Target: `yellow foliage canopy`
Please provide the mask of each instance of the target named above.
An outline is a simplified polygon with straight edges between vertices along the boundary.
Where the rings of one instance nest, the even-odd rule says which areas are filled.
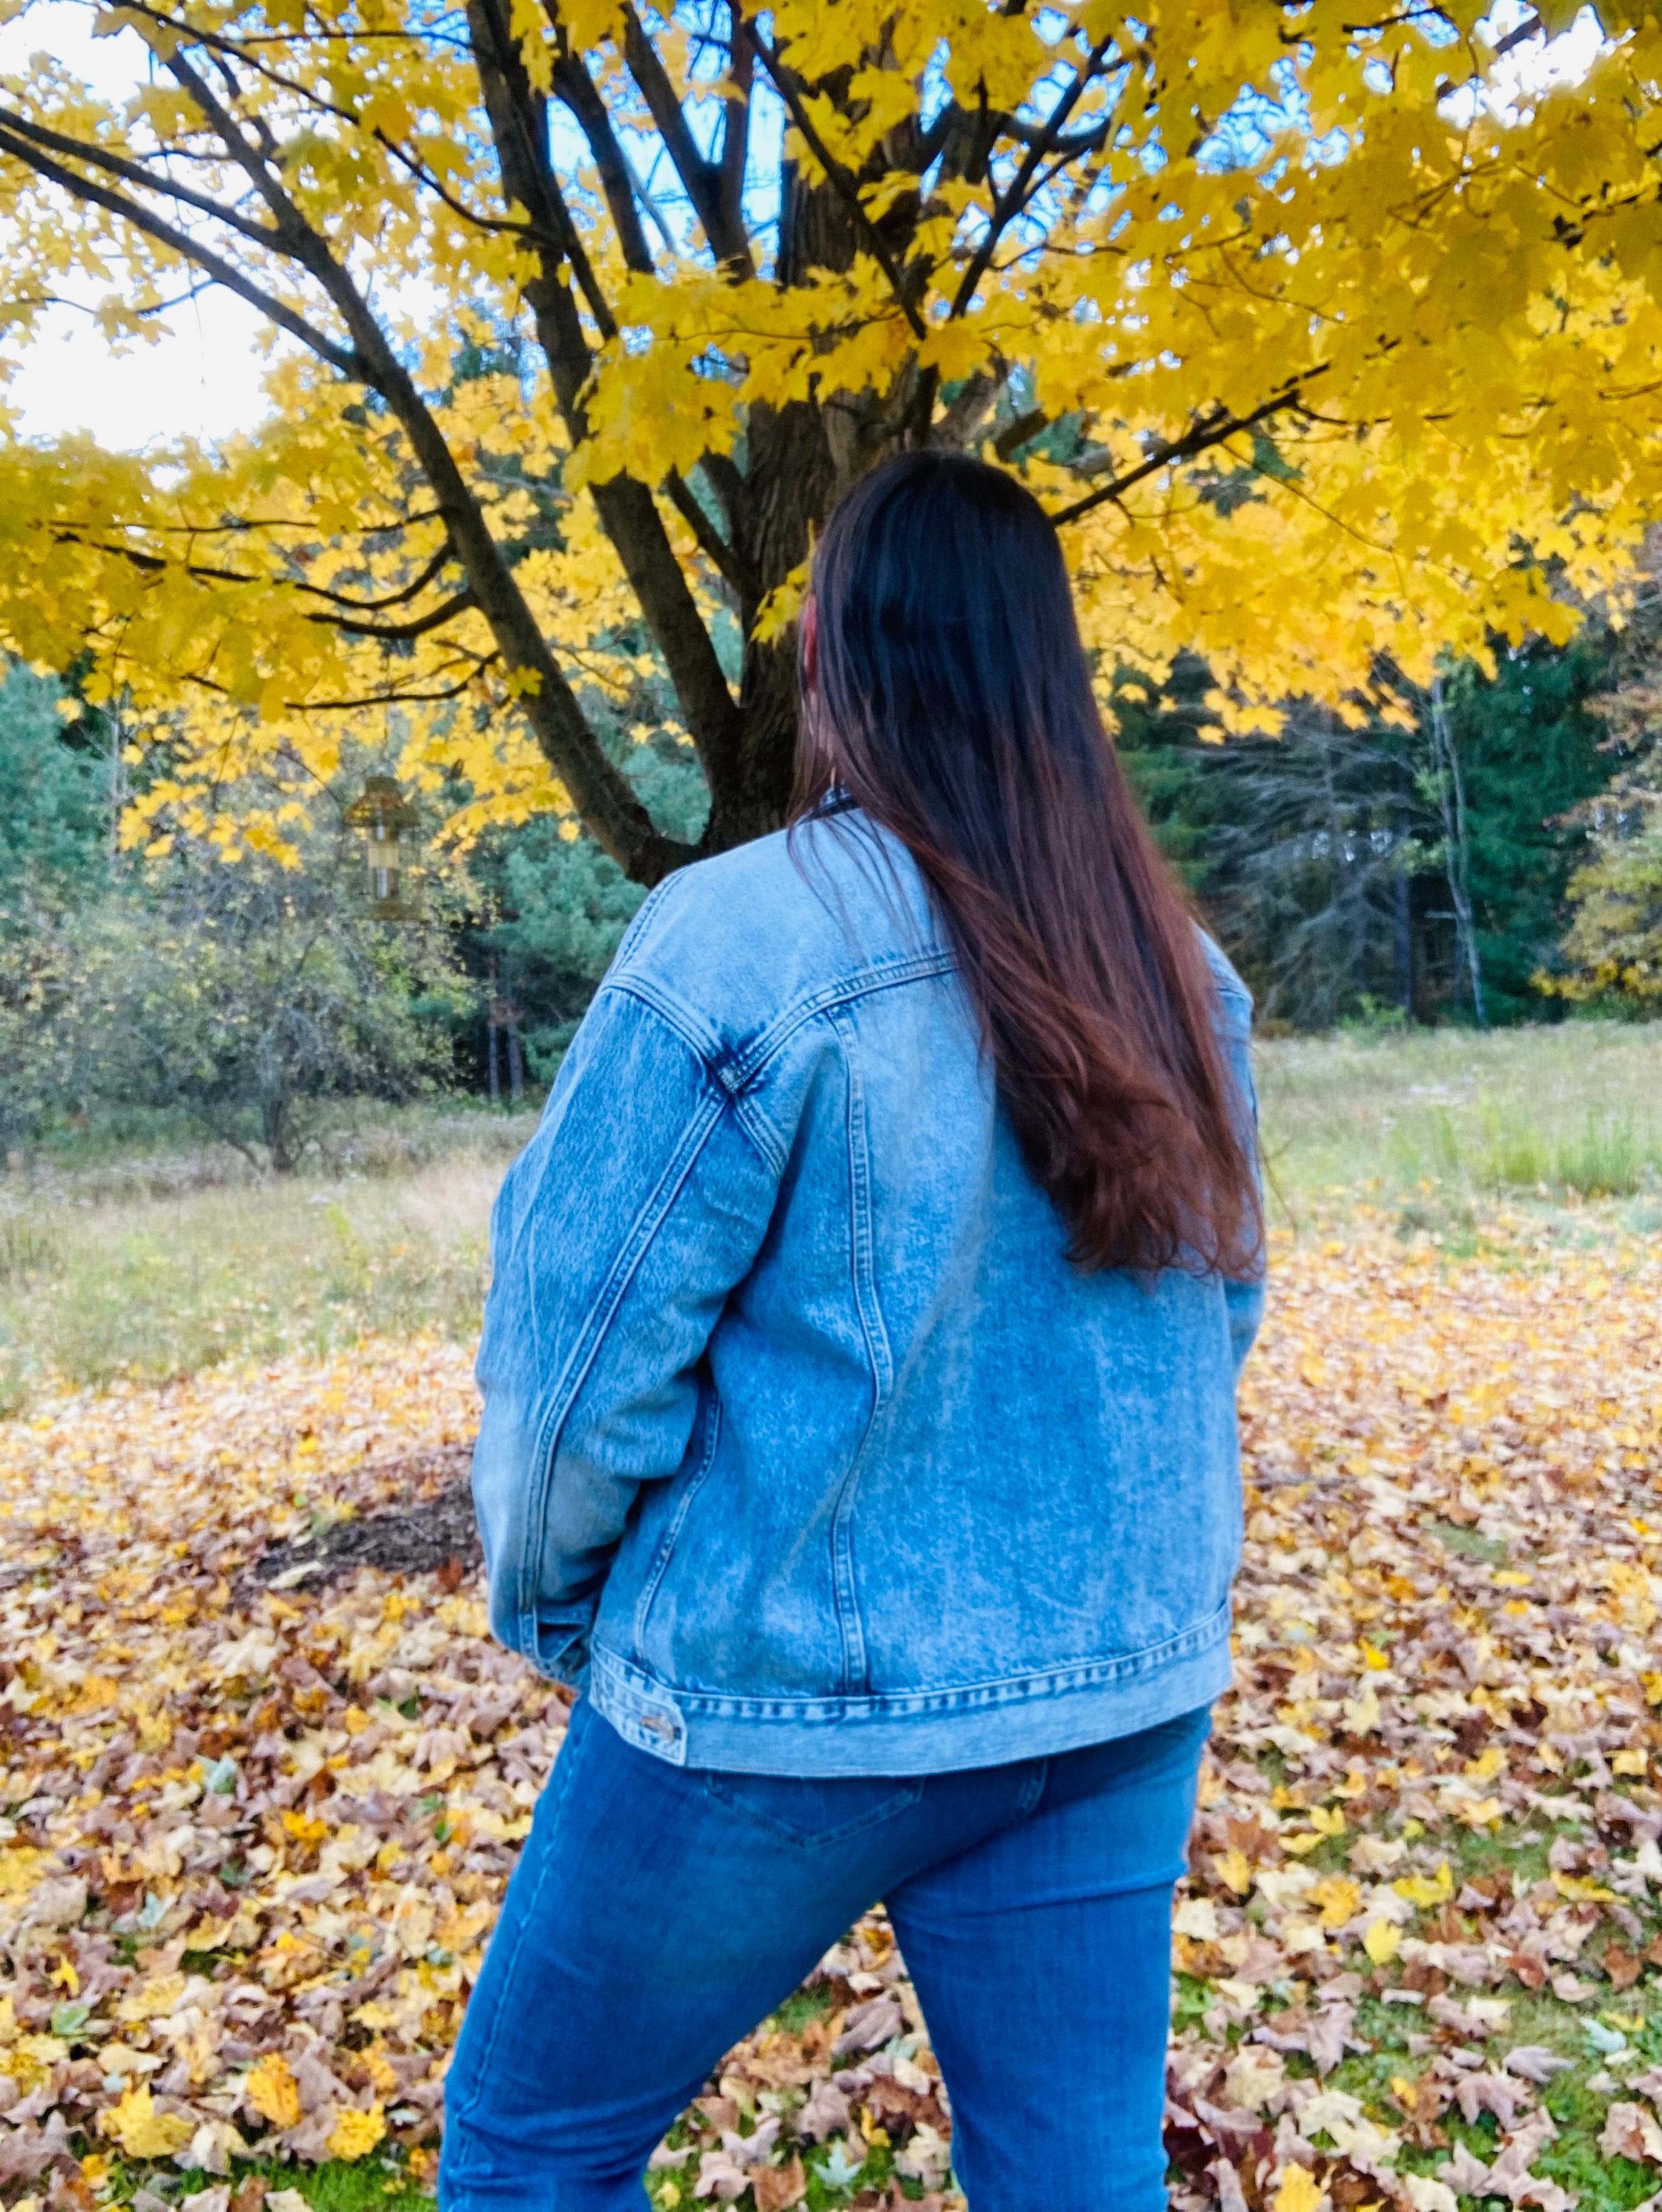
[[[90,648],[99,685],[173,737],[179,771],[148,802],[198,821],[226,775],[264,769],[277,795],[249,833],[281,849],[289,809],[367,750],[418,786],[455,792],[457,830],[548,807],[574,810],[628,871],[648,881],[683,859],[599,738],[669,718],[705,769],[716,846],[778,819],[794,726],[783,631],[799,600],[813,532],[843,486],[883,453],[932,441],[973,447],[1019,471],[1063,523],[1089,641],[1106,663],[1160,671],[1185,647],[1212,664],[1226,723],[1265,726],[1289,692],[1354,703],[1385,657],[1423,681],[1438,651],[1573,626],[1560,586],[1616,594],[1662,491],[1657,439],[1662,36],[1650,7],[1608,7],[1592,66],[1554,82],[1540,52],[1567,7],[1501,38],[1473,0],[1367,16],[1345,0],[1223,8],[1208,0],[1086,1],[1016,14],[977,0],[784,0],[755,21],[724,0],[513,0],[445,13],[420,0],[146,0],[98,16],[132,66],[130,97],[102,99],[46,54],[0,83],[0,261],[13,349],[65,292],[91,300],[113,342],[143,343],[186,279],[221,283],[257,305],[272,328],[271,417],[242,439],[137,459],[75,441],[0,446],[0,641],[59,666]]]

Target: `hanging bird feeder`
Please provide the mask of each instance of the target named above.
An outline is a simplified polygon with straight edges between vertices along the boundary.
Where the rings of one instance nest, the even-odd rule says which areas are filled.
[[[417,918],[418,904],[405,894],[401,885],[405,871],[404,839],[418,826],[419,813],[405,798],[395,777],[381,775],[367,775],[361,797],[346,809],[346,823],[364,836],[368,864],[368,916],[375,921],[397,921]]]

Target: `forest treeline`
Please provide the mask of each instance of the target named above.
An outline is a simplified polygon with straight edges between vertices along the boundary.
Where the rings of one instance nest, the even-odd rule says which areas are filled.
[[[463,851],[446,847],[441,830],[466,795],[450,787],[417,805],[405,855],[411,911],[395,923],[375,920],[350,806],[374,760],[344,761],[325,805],[296,827],[301,859],[179,829],[130,846],[135,801],[168,774],[166,748],[125,743],[119,714],[81,701],[73,684],[15,664],[0,691],[0,1136],[14,1156],[93,1116],[113,1127],[160,1116],[192,1125],[279,1171],[299,1166],[331,1102],[460,1091],[512,1100],[547,1082],[642,892],[572,819],[546,813],[488,830]],[[1349,725],[1333,710],[1294,700],[1277,735],[1221,738],[1210,672],[1196,657],[1180,658],[1160,688],[1123,675],[1111,687],[1119,750],[1156,835],[1275,1030],[1449,1021],[1497,1025],[1586,1011],[1640,1016],[1662,1004],[1662,811],[1654,683],[1662,621],[1648,586],[1623,626],[1591,619],[1568,646],[1497,647],[1492,672],[1453,664],[1428,689],[1383,683],[1385,706]],[[692,750],[658,725],[651,679],[605,727],[611,753],[656,820],[694,840],[708,802]],[[244,819],[249,793],[227,789],[226,809]]]

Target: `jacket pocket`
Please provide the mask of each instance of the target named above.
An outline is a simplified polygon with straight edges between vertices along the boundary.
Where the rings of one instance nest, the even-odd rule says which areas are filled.
[[[926,1778],[898,1780],[892,1777],[800,1778],[709,1771],[705,1774],[706,1790],[729,1810],[780,1840],[805,1850],[828,1847],[873,1828],[916,1806],[922,1797]]]

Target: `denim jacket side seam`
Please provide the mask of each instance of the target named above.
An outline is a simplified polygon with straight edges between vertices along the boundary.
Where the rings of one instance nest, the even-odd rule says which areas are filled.
[[[872,1373],[873,1403],[863,1435],[850,1460],[834,1504],[831,1530],[833,1589],[842,1636],[843,1694],[859,1694],[868,1686],[868,1666],[855,1571],[852,1525],[861,1474],[893,1382],[892,1352],[881,1311],[875,1279],[872,1181],[864,1082],[856,1034],[846,1003],[832,1012],[831,1021],[841,1047],[848,1087],[846,1133],[849,1187],[849,1261],[852,1286]]]
[[[679,1145],[636,1219],[588,1315],[538,1425],[531,1456],[533,1476],[524,1509],[527,1534],[542,1528],[561,1429],[597,1355],[629,1285],[719,1121],[727,1100],[714,1085],[701,1110],[690,1119]],[[515,1609],[520,1628],[521,1655],[537,1662],[537,1586],[542,1559],[541,1541],[526,1541],[521,1547],[520,1583]]]

